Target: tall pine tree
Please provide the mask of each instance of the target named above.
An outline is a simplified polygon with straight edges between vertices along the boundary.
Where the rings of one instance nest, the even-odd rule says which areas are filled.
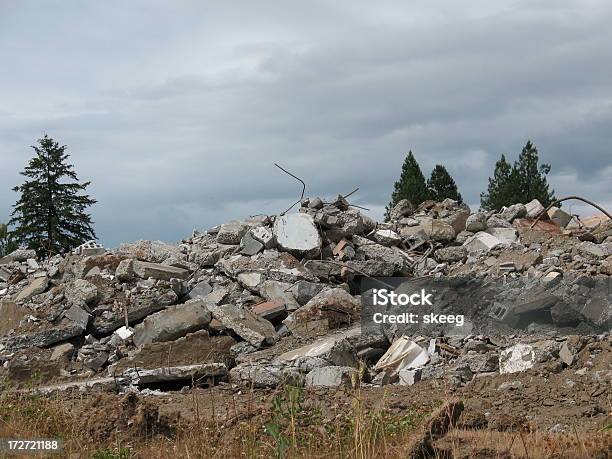
[[[432,172],[430,177],[427,182],[427,186],[432,200],[440,202],[447,198],[449,198],[462,203],[462,197],[458,190],[455,182],[444,166],[440,165],[436,165]]]
[[[0,223],[0,257],[7,255],[11,249],[11,245],[9,237],[8,225]]]
[[[489,183],[487,192],[480,195],[481,203],[481,207],[485,210],[497,210],[501,208],[516,203],[510,201],[514,200],[514,193],[512,183],[512,166],[506,161],[506,157],[502,154],[500,159],[496,163],[493,177],[489,177]]]
[[[13,189],[21,195],[15,206],[9,224],[15,228],[10,234],[19,243],[37,251],[42,256],[47,256],[68,251],[88,240],[96,238],[90,215],[86,213],[86,209],[97,201],[84,193],[90,182],[79,183],[72,166],[67,161],[69,156],[66,152],[66,146],[62,146],[46,135],[33,147],[35,154],[21,174],[29,179]]]
[[[426,200],[430,198],[428,189],[426,185],[425,178],[412,152],[410,150],[402,166],[402,171],[399,180],[394,183],[394,190],[392,194],[391,201],[386,208],[386,219],[388,219],[390,210],[402,199],[408,199],[413,205],[417,206]]]
[[[549,190],[549,186],[547,182],[546,176],[550,171],[552,167],[548,164],[538,165],[539,159],[537,148],[528,140],[526,144],[523,148],[518,160],[514,165],[513,169],[513,173],[516,177],[515,188],[517,202],[526,203],[536,198],[545,207],[549,205],[554,199],[554,190]]]
[[[481,207],[486,210],[496,210],[517,203],[526,203],[534,199],[538,199],[542,205],[547,206],[554,200],[554,190],[550,191],[546,176],[551,171],[551,166],[547,164],[538,165],[539,161],[538,151],[530,141],[527,142],[512,168],[503,155],[496,165],[493,178],[489,178],[489,184],[487,193],[481,193]]]

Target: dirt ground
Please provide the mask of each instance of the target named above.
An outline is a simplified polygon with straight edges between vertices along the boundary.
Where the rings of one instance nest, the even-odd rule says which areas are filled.
[[[406,457],[432,412],[451,400],[461,400],[464,409],[455,426],[445,437],[435,442],[441,453],[427,457],[488,458],[607,458],[612,456],[612,353],[608,342],[582,351],[571,368],[553,360],[522,373],[480,376],[460,388],[442,380],[421,381],[412,386],[363,386],[354,388],[298,388],[286,386],[271,390],[253,390],[221,383],[211,388],[185,388],[177,390],[122,394],[108,392],[60,394],[49,397],[36,396],[26,391],[0,393],[0,438],[60,437],[65,441],[64,457],[91,457],[98,459],[129,458],[206,457]]]
[[[210,389],[198,388],[152,395],[103,393],[57,397],[50,400],[46,410],[63,411],[63,432],[57,431],[66,441],[66,457],[242,457],[262,457],[277,454],[279,439],[270,435],[270,423],[277,423],[290,440],[292,428],[297,432],[297,447],[283,451],[282,457],[375,457],[377,448],[361,451],[351,442],[358,424],[362,425],[364,436],[373,435],[368,429],[379,428],[384,433],[386,457],[405,457],[408,447],[431,412],[450,399],[463,401],[465,408],[454,430],[436,443],[452,457],[526,457],[610,457],[612,403],[609,379],[596,380],[597,370],[581,376],[569,368],[554,374],[541,374],[535,370],[523,373],[480,378],[460,388],[449,387],[439,381],[423,381],[411,387],[396,386],[331,389],[298,389],[294,398],[284,387],[273,391],[238,389],[224,383]],[[45,424],[39,419],[11,430],[10,425],[19,426],[16,418],[7,421],[4,413],[5,422],[0,436],[22,434],[45,433]],[[328,447],[322,452],[318,447],[328,442]],[[83,455],[82,447],[90,451]]]

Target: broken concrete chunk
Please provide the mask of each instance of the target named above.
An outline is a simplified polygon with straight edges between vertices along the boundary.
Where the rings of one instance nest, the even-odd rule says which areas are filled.
[[[399,244],[402,240],[401,236],[395,232],[391,230],[385,229],[380,229],[375,231],[372,237],[375,241],[381,244],[388,246],[395,245]]]
[[[468,217],[470,216],[470,212],[466,209],[462,209],[448,216],[443,219],[444,221],[452,226],[454,230],[456,235],[465,230]]]
[[[260,226],[252,229],[249,232],[253,238],[263,244],[265,249],[269,249],[274,248],[275,244],[274,236],[271,230],[265,227]]]
[[[240,242],[241,254],[247,256],[251,256],[255,255],[260,252],[264,250],[264,244],[254,238],[251,232],[246,232],[242,238]]]
[[[273,344],[279,338],[273,326],[269,321],[260,318],[251,312],[232,304],[226,304],[213,309],[213,317],[226,327],[232,330],[239,336],[252,345],[256,347]]]
[[[360,307],[360,303],[351,295],[344,290],[339,288],[335,288],[322,291],[313,298],[304,306],[300,308],[287,317],[283,322],[292,333],[299,336],[312,336],[312,324],[323,320],[327,324],[323,328],[323,332],[338,328],[344,325],[349,325],[356,320]],[[314,330],[318,332],[322,330],[318,327]]]
[[[570,349],[570,348],[567,343],[568,342],[564,342],[561,347],[559,351],[559,357],[567,366],[571,366],[574,362],[574,354]]]
[[[98,244],[95,240],[90,240],[80,245],[73,250],[73,254],[84,256],[84,257],[102,255],[106,253],[106,249],[102,245]]]
[[[252,312],[259,317],[270,321],[279,317],[285,315],[287,309],[283,300],[275,299],[277,300],[268,301],[260,303],[255,305],[251,308],[251,312]]]
[[[67,299],[70,303],[78,304],[83,303],[90,305],[96,301],[98,294],[98,290],[96,286],[87,280],[81,279],[77,279],[66,287],[65,295]]]
[[[403,369],[398,372],[399,380],[399,385],[412,386],[417,382],[421,380],[422,370],[420,369]]]
[[[15,262],[25,262],[28,258],[37,259],[36,250],[26,249],[17,249],[4,257],[0,258],[0,265]]]
[[[156,263],[138,261],[134,261],[134,270],[137,275],[142,278],[145,279],[151,278],[159,280],[164,280],[168,281],[173,278],[186,280],[189,276],[189,271],[185,269],[172,266],[169,266]]]
[[[495,353],[488,352],[490,353],[473,353],[462,355],[455,361],[454,365],[458,367],[467,366],[472,373],[481,373],[496,372],[499,368],[499,356]]]
[[[208,363],[206,364],[163,367],[155,369],[142,369],[137,367],[132,369],[126,370],[122,375],[131,379],[133,384],[138,386],[165,383],[184,381],[190,384],[195,381],[200,381],[207,384],[207,378],[222,378],[227,376],[227,367],[222,363]]]
[[[0,267],[0,282],[8,282],[12,275],[12,273],[9,269],[3,268],[1,265]]]
[[[115,335],[123,341],[126,341],[130,339],[134,334],[134,330],[131,328],[124,326],[123,326],[118,329],[114,331],[114,335]]]
[[[451,241],[455,239],[456,234],[454,229],[451,225],[440,220],[432,219],[426,219],[420,225],[430,239],[434,241]]]
[[[568,225],[572,218],[572,216],[561,209],[557,207],[553,206],[547,212],[550,219],[562,228],[564,228]]]
[[[291,291],[298,304],[304,305],[320,292],[325,286],[324,284],[316,283],[302,280],[299,281],[291,287]]]
[[[58,326],[31,333],[12,336],[0,339],[0,348],[3,347],[8,350],[17,350],[29,347],[47,347],[53,344],[71,339],[82,334],[85,330],[91,316],[79,306],[73,304],[64,314],[64,318]]]
[[[240,244],[242,238],[249,229],[249,225],[243,222],[239,221],[231,221],[227,223],[222,224],[217,234],[216,241],[221,244],[232,245],[236,245]]]
[[[329,366],[325,367],[317,368],[314,369],[306,375],[305,383],[307,387],[340,387],[338,386],[355,387],[358,383],[359,374],[357,370],[351,367],[337,366]]]
[[[494,236],[483,231],[481,231],[472,236],[465,241],[463,245],[469,253],[481,251],[487,252],[499,245],[502,242]]]
[[[499,366],[500,374],[506,374],[526,371],[534,366],[535,362],[535,353],[534,349],[531,345],[520,343],[501,351],[499,358]]]
[[[155,241],[141,240],[131,243],[121,244],[116,251],[117,254],[144,261],[156,263],[164,263],[169,264],[170,261],[184,260],[185,256],[181,253],[180,248],[176,245],[170,244],[160,241]]]
[[[486,218],[486,213],[478,212],[471,215],[467,218],[465,230],[471,232],[476,233],[480,231],[484,231],[487,227]]]
[[[412,203],[406,199],[402,199],[392,208],[389,214],[389,219],[392,221],[396,221],[404,217],[408,217],[414,213],[414,207]]]
[[[72,305],[63,315],[70,320],[79,328],[85,330],[91,316],[87,312],[77,305]]]
[[[149,316],[140,324],[135,327],[133,339],[135,345],[140,346],[146,343],[169,341],[174,340],[185,335],[207,327],[213,317],[202,301],[193,301],[195,302],[172,306],[164,310]]]
[[[154,369],[161,366],[176,365],[191,365],[207,363],[220,363],[233,364],[230,349],[237,343],[231,336],[210,336],[208,330],[201,330],[172,341],[145,344],[118,362],[115,369],[117,373],[122,372],[130,368],[136,367],[146,369]]]
[[[602,244],[597,244],[587,241],[585,241],[580,243],[578,247],[578,252],[582,255],[591,258],[599,259],[608,257],[608,256],[612,255],[612,245]]]
[[[348,340],[352,334],[357,335],[360,333],[359,327],[351,330],[332,334],[317,340],[312,343],[284,353],[276,359],[282,362],[297,362],[302,359],[315,358],[324,359],[329,365],[359,367],[359,361],[355,349]]]
[[[533,199],[533,200],[526,204],[525,203],[526,213],[526,217],[529,218],[536,218],[539,214],[543,212],[545,208],[544,207],[537,199]],[[548,214],[544,214],[544,218],[548,218]]]
[[[522,218],[526,216],[527,212],[525,205],[519,203],[510,206],[506,208],[500,213],[500,217],[507,221],[511,223],[517,218]]]
[[[115,271],[115,275],[120,282],[128,282],[133,281],[136,276],[134,269],[134,260],[130,258],[120,261]]]
[[[23,302],[27,301],[36,295],[44,292],[47,288],[49,284],[49,280],[46,276],[42,277],[35,278],[30,282],[28,286],[21,290],[14,300],[17,302]]]
[[[499,240],[503,244],[507,244],[519,242],[519,238],[517,230],[513,228],[499,227],[491,227],[484,231],[493,236]]]
[[[336,277],[340,276],[341,272],[341,267],[336,264],[329,263],[324,260],[308,260],[303,266],[310,271],[313,275],[322,280],[329,280],[330,277]]]
[[[245,272],[238,274],[236,278],[239,283],[248,289],[257,289],[262,282],[263,278],[262,274],[257,272]]]
[[[368,261],[375,260],[383,263],[389,265],[389,269],[393,272],[401,272],[408,271],[412,264],[411,259],[400,251],[397,247],[388,247],[358,236],[354,236],[353,240],[357,247],[356,253],[358,258],[364,258]]]
[[[320,209],[324,207],[324,203],[320,197],[315,197],[308,202],[308,207],[312,209]]]
[[[285,306],[288,311],[293,311],[299,308],[300,306],[294,297],[291,291],[291,284],[287,283],[274,281],[270,280],[266,280],[258,286],[258,291],[260,296],[269,301],[275,301],[280,300]]]
[[[274,233],[279,249],[290,252],[299,257],[310,258],[317,256],[320,252],[322,244],[321,238],[311,216],[303,213],[297,213],[277,217],[274,226]]]
[[[200,281],[202,282],[197,283],[187,295],[188,299],[202,299],[206,297],[213,291],[213,287],[209,283],[205,281]]]
[[[499,216],[493,215],[492,216],[488,218],[486,224],[487,228],[491,229],[494,228],[512,228],[512,224]]]
[[[68,360],[72,357],[74,352],[75,348],[71,343],[65,343],[56,346],[52,348],[52,353],[49,361]]]
[[[459,246],[453,246],[444,248],[442,248],[435,251],[434,256],[438,262],[449,262],[449,263],[461,261],[467,258],[467,251],[465,247]]]

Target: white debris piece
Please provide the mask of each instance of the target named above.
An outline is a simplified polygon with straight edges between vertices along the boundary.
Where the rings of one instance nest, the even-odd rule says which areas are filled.
[[[123,326],[116,330],[115,330],[114,334],[118,336],[120,338],[125,341],[132,337],[134,333],[133,329],[129,328],[125,326]]]
[[[502,351],[499,358],[499,364],[500,374],[507,374],[525,371],[533,367],[535,362],[535,353],[533,347],[527,344],[519,343]]]
[[[90,240],[82,244],[73,250],[73,253],[77,255],[88,256],[97,255],[101,255],[106,252],[105,248],[94,240]]]
[[[557,207],[553,206],[547,211],[549,218],[561,227],[565,228],[570,222],[573,216]]]
[[[387,229],[380,229],[375,231],[372,238],[381,244],[386,245],[395,245],[399,244],[402,240],[401,236],[395,232],[391,230]]]
[[[299,256],[310,257],[315,256],[320,252],[322,241],[313,219],[310,215],[302,213],[297,213],[288,215],[280,216],[275,220],[273,232],[279,248]]]
[[[525,204],[526,210],[526,214],[527,218],[535,218],[546,209],[544,207],[537,199],[534,199],[528,203]]]
[[[404,369],[398,372],[399,380],[399,384],[406,386],[412,386],[421,379],[421,369]]]
[[[484,251],[487,252],[495,247],[502,242],[496,237],[492,235],[485,232],[479,232],[474,235],[470,237],[464,242],[463,246],[470,252]]]
[[[251,234],[254,239],[262,243],[266,249],[271,249],[274,245],[274,237],[272,233],[268,228],[264,227],[256,227],[251,230]]]
[[[485,232],[493,236],[498,239],[501,244],[507,244],[515,242],[515,243],[519,242],[519,236],[517,230],[513,228],[502,228],[496,227],[498,228],[488,228]]]
[[[428,363],[430,358],[428,352],[412,341],[406,336],[402,336],[395,341],[377,363],[374,368],[376,371],[381,370],[390,370],[392,374],[396,374],[405,369],[413,369],[422,367]]]

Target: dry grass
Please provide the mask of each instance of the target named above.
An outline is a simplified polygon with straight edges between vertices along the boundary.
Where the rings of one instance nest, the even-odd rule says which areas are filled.
[[[0,393],[0,437],[51,437],[64,439],[66,457],[92,457],[96,459],[163,458],[266,457],[371,458],[405,458],[428,413],[409,409],[398,413],[387,409],[382,399],[375,409],[366,404],[358,388],[352,391],[350,408],[325,414],[307,401],[301,388],[286,386],[276,392],[267,406],[256,403],[252,393],[246,410],[235,409],[232,416],[202,415],[197,396],[193,396],[194,421],[178,423],[175,429],[162,431],[154,425],[157,421],[137,407],[130,411],[126,408],[134,399],[113,397],[115,405],[108,405],[109,413],[119,405],[125,409],[112,417],[113,428],[95,432],[94,412],[105,414],[105,401],[88,405],[92,411],[74,409],[68,400],[7,392]],[[552,436],[539,433],[454,430],[436,444],[458,458],[604,458],[609,457],[610,431],[587,433],[572,432]],[[146,405],[136,398],[137,405]]]

